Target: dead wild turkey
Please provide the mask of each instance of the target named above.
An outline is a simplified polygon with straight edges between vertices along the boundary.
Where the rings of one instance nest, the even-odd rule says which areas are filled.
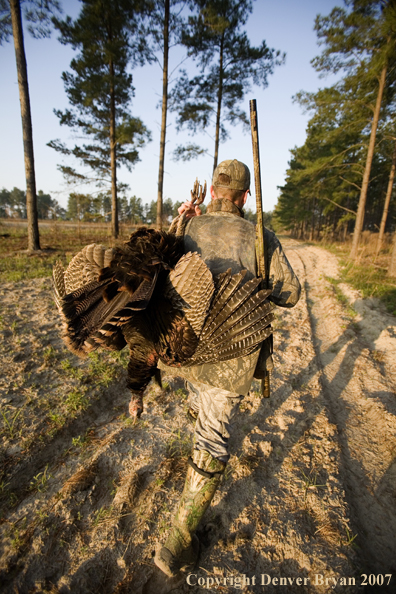
[[[132,393],[130,411],[133,416],[140,416],[143,409],[142,395],[150,380],[157,372],[157,364],[159,357],[167,364],[176,367],[223,361],[249,354],[271,333],[269,325],[273,318],[272,308],[267,299],[271,291],[256,291],[261,280],[255,278],[242,285],[246,270],[232,276],[230,270],[215,278],[197,253],[183,253],[183,239],[173,234],[140,227],[122,247],[108,249],[101,245],[93,244],[87,246],[72,259],[66,270],[58,261],[53,270],[55,300],[64,322],[64,340],[69,349],[81,357],[100,346],[112,350],[120,350],[128,344],[131,353],[128,368],[128,386]]]

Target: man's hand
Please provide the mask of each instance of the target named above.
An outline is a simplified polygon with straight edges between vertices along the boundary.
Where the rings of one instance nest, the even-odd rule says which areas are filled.
[[[178,213],[181,214],[186,213],[186,218],[189,219],[195,216],[199,216],[203,213],[202,212],[198,205],[194,206],[192,202],[188,201],[184,203],[178,208]]]
[[[200,184],[197,178],[191,191],[191,201],[187,201],[181,205],[178,209],[179,214],[186,213],[186,219],[189,219],[195,216],[201,216],[202,212],[199,206],[204,201],[206,194],[206,180],[203,188]]]

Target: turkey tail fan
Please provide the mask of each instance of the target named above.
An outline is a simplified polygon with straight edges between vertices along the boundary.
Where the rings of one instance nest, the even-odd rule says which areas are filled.
[[[269,327],[274,318],[272,311],[272,307],[268,302],[260,303],[255,302],[254,298],[250,298],[246,305],[247,313],[237,324],[233,324],[232,317],[225,321],[216,337],[212,336],[201,341],[193,357],[194,360],[203,358],[207,361],[212,360],[214,362],[242,356],[244,354],[248,354],[253,351],[256,346],[273,331]]]
[[[133,294],[132,298],[130,298],[128,305],[130,310],[137,311],[146,309],[149,303],[155,288],[158,277],[159,272],[157,268],[154,274],[154,277],[149,281],[145,280],[140,284],[138,288]]]
[[[238,290],[233,298],[228,301],[221,314],[217,318],[217,328],[209,335],[213,344],[218,344],[224,340],[247,330],[258,322],[266,315],[271,312],[272,307],[268,301],[266,301],[271,291],[260,291],[252,296],[251,292],[258,286],[256,282],[250,284],[251,280]]]
[[[93,287],[90,295],[85,299],[83,304],[72,299],[70,304],[75,308],[80,306],[76,321],[70,316],[67,331],[73,347],[78,351],[89,352],[95,348],[102,347],[112,350],[121,350],[127,344],[123,337],[121,327],[130,321],[134,313],[146,309],[153,293],[158,277],[158,271],[156,271],[151,282],[143,281],[132,296],[126,291],[120,290],[109,300],[103,298],[103,286]],[[68,295],[64,299],[63,313],[67,314],[68,305],[65,301],[72,296]]]
[[[64,274],[65,293],[70,293],[94,281],[98,281],[102,269],[109,266],[115,254],[115,250],[99,244],[91,244],[86,246],[72,258]]]
[[[114,250],[98,244],[91,244],[86,246],[71,259],[66,271],[60,261],[57,261],[53,269],[53,289],[55,302],[65,322],[69,319],[74,319],[76,315],[80,315],[88,307],[92,306],[93,299],[100,300],[104,284],[98,282],[102,267],[109,265],[114,254]]]
[[[235,326],[230,330],[224,330],[222,334],[215,340],[210,341],[212,347],[220,352],[230,344],[241,344],[241,348],[246,348],[243,345],[243,341],[250,339],[251,337],[259,339],[259,335],[261,331],[269,326],[275,317],[271,310],[271,305],[268,309],[264,306],[263,308],[255,311],[253,315],[247,316],[247,327],[239,332],[237,331]],[[256,318],[256,322],[251,323],[251,318]]]
[[[123,348],[125,342],[118,324],[124,324],[130,319],[132,312],[146,309],[152,296],[161,269],[168,269],[175,259],[180,257],[180,240],[169,239],[166,234],[141,228],[120,248],[108,249],[102,245],[92,244],[84,247],[71,261],[65,271],[60,261],[55,265],[53,273],[55,301],[64,322],[64,339],[69,349],[79,355],[101,346],[108,348]],[[120,310],[124,311],[122,320],[116,315]],[[104,333],[99,332],[106,325]]]
[[[229,269],[220,280],[212,305],[210,313],[205,323],[205,325],[202,331],[201,338],[207,338],[217,327],[217,318],[221,313],[228,300],[235,294],[247,271],[243,270],[239,273],[235,275],[231,276],[231,269]]]
[[[164,297],[170,300],[174,306],[183,311],[186,318],[197,338],[200,334],[207,316],[214,292],[214,284],[212,274],[199,255],[195,252],[187,252],[178,262],[174,269],[170,273],[166,281]]]
[[[261,280],[256,278],[252,279],[241,286],[245,271],[232,276],[229,271],[217,285],[220,289],[219,293],[215,293],[210,313],[207,318],[201,332],[199,344],[194,354],[184,365],[189,366],[209,362],[213,363],[227,360],[249,354],[267,337],[271,334],[272,330],[269,326],[274,317],[272,312],[273,306],[266,300],[272,291],[266,290],[255,292]]]
[[[213,335],[217,335],[217,330],[221,327],[225,320],[229,320],[230,316],[233,316],[232,319],[238,321],[238,317],[232,315],[242,306],[245,301],[249,299],[257,288],[261,281],[260,279],[254,278],[240,286],[245,275],[246,271],[242,271],[232,277],[230,283],[220,296],[215,296],[210,317],[202,330],[201,339],[208,339]],[[264,299],[271,293],[269,292],[264,298]]]
[[[61,302],[66,293],[64,278],[64,270],[63,266],[60,261],[57,261],[53,268],[52,281],[53,279],[53,289],[54,299],[57,307],[60,312],[61,310]]]
[[[125,345],[125,341],[121,337],[121,326],[130,320],[134,312],[142,310],[147,306],[157,280],[157,273],[151,283],[144,281],[132,296],[126,291],[117,291],[110,300],[102,298],[107,284],[115,284],[110,281],[93,282],[63,297],[60,308],[65,327],[65,340],[70,349],[77,354],[82,354],[100,346],[118,350],[118,344],[122,349]],[[92,341],[87,340],[92,337]]]
[[[200,365],[206,363],[214,363],[226,361],[235,358],[239,358],[250,355],[257,347],[261,342],[271,335],[272,331],[271,327],[267,326],[249,338],[230,345],[221,350],[214,350],[203,353],[199,356],[194,355],[194,358],[189,360],[184,366]]]
[[[127,343],[120,328],[110,323],[105,324],[95,333],[88,338],[84,343],[83,353],[88,353],[99,348],[103,348],[107,350],[116,351],[122,350],[127,344]]]
[[[101,282],[93,281],[63,296],[61,303],[61,309],[64,316],[69,322],[73,321],[77,318],[82,317],[84,313],[90,311],[98,302],[102,301],[104,288],[109,281]]]

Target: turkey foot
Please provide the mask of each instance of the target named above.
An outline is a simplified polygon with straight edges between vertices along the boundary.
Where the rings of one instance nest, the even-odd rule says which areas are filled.
[[[131,399],[129,403],[129,413],[132,418],[140,418],[141,415],[143,411],[143,394],[135,393],[133,393]]]

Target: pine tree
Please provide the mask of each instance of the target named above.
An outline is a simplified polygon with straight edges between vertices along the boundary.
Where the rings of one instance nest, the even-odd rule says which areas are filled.
[[[313,61],[314,66],[321,72],[338,72],[342,71],[349,75],[365,78],[377,79],[377,92],[371,125],[370,137],[359,200],[351,252],[349,257],[356,259],[358,251],[359,240],[363,227],[367,195],[374,152],[376,135],[384,92],[387,84],[394,82],[386,80],[389,64],[396,59],[396,10],[393,0],[345,0],[346,9],[335,7],[328,17],[317,16],[315,28],[321,42],[325,47],[321,55]]]
[[[22,20],[21,4],[20,0],[0,0],[0,44],[13,36],[16,58],[22,123],[26,184],[26,207],[28,223],[28,251],[40,250],[40,246],[38,222],[36,186],[34,160],[32,125],[28,79]],[[31,35],[37,38],[50,36],[51,15],[61,9],[57,0],[47,0],[43,2],[39,0],[28,0],[24,6],[25,17],[28,22],[28,29]]]
[[[307,137],[304,145],[291,151],[293,157],[287,172],[286,183],[282,188],[276,211],[277,222],[300,233],[302,228],[310,231],[309,237],[317,236],[322,226],[324,233],[338,234],[343,233],[345,239],[350,224],[356,217],[370,136],[371,119],[376,96],[376,87],[373,81],[360,80],[355,76],[348,76],[334,86],[320,90],[316,93],[299,93],[295,98],[305,109],[313,113],[307,127]],[[379,141],[372,165],[371,198],[366,213],[366,224],[372,227],[379,223],[379,215],[388,178],[391,158],[388,126],[381,125],[378,134]],[[382,119],[386,121],[392,114],[392,103],[383,108]]]
[[[130,170],[139,159],[139,150],[150,138],[150,133],[139,118],[132,117],[129,110],[130,100],[133,95],[132,75],[127,72],[128,64],[142,63],[146,56],[146,50],[143,40],[138,34],[139,21],[137,11],[141,6],[140,2],[128,0],[115,0],[109,3],[98,0],[83,0],[81,12],[75,22],[68,16],[64,22],[56,19],[55,23],[61,34],[60,41],[71,46],[80,52],[70,63],[72,72],[64,72],[62,76],[68,98],[73,109],[55,111],[61,125],[66,125],[83,133],[90,142],[70,149],[56,139],[48,145],[65,155],[72,155],[95,173],[95,181],[100,185],[111,183],[112,234],[115,239],[119,234],[117,193],[120,187],[117,181],[117,168],[121,163]],[[62,166],[61,170],[67,178],[92,181],[92,178],[68,166]]]
[[[382,247],[386,224],[388,216],[390,203],[392,194],[396,168],[396,139],[392,139],[394,140],[394,146],[392,158],[392,162],[390,170],[387,190],[384,205],[376,248],[376,256],[377,258],[382,248]]]
[[[233,124],[240,123],[249,127],[248,115],[239,107],[252,84],[266,88],[268,75],[272,73],[276,64],[281,64],[284,58],[279,51],[268,48],[264,40],[259,47],[252,47],[246,33],[243,28],[252,10],[252,2],[248,0],[197,0],[199,15],[189,17],[189,23],[183,35],[182,40],[190,56],[197,62],[201,73],[191,79],[183,69],[179,80],[171,96],[171,109],[178,113],[177,124],[179,130],[185,125],[190,132],[195,133],[200,129],[206,130],[214,125],[215,130],[214,169],[217,165],[220,139],[225,140],[228,135],[224,122]],[[194,143],[184,147],[179,146],[174,153],[174,157],[188,160],[206,151]]]
[[[388,276],[395,278],[396,278],[396,231],[395,231],[393,239],[393,246],[392,250],[391,257],[390,265],[388,269]]]
[[[157,61],[162,71],[161,129],[160,138],[160,148],[158,178],[157,211],[157,228],[161,229],[163,221],[163,191],[167,124],[169,89],[169,54],[171,47],[180,43],[182,31],[185,23],[180,13],[187,3],[181,0],[155,0],[152,5],[149,11],[149,21],[148,32],[152,40],[152,46],[153,60]]]
[[[362,181],[362,170],[361,161],[365,154],[368,141],[366,130],[372,114],[369,105],[370,89],[365,86],[358,85],[356,77],[348,77],[339,83],[331,87],[320,90],[316,93],[299,93],[295,99],[307,110],[314,113],[308,124],[306,142],[295,154],[300,167],[290,169],[288,173],[291,182],[298,188],[302,201],[310,205],[307,210],[303,208],[299,209],[300,224],[304,219],[306,227],[310,227],[310,237],[314,236],[314,225],[318,230],[318,221],[321,217],[324,224],[333,226],[333,232],[340,226],[347,224],[350,219],[356,217],[357,200]],[[278,214],[283,210],[279,207]]]

